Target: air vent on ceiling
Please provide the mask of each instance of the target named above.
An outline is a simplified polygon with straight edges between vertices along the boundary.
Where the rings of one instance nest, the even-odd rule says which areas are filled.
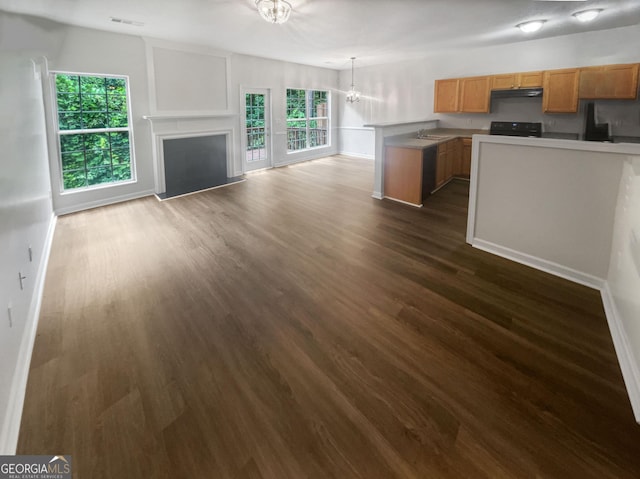
[[[114,17],[110,17],[110,20],[115,23],[119,23],[128,25],[137,26],[139,27],[144,26],[144,23],[136,21],[125,19]]]

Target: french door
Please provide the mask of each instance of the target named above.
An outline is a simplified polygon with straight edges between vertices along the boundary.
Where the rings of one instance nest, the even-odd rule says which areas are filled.
[[[251,89],[244,91],[244,100],[245,104],[243,145],[244,153],[244,171],[247,172],[272,166],[271,153],[271,125],[270,102],[269,90],[263,89]]]

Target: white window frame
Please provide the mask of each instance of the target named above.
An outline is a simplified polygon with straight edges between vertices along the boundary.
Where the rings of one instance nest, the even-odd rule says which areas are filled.
[[[75,194],[93,190],[108,188],[131,184],[137,182],[137,171],[135,158],[134,137],[131,109],[131,99],[128,75],[108,74],[54,70],[50,70],[52,106],[52,120],[53,124],[58,157],[57,162],[59,177],[59,191],[61,195]],[[127,127],[86,129],[68,130],[60,130],[59,126],[58,103],[58,94],[56,82],[56,75],[62,75],[100,77],[121,79],[125,79],[127,108]],[[75,188],[64,189],[64,175],[62,161],[61,140],[61,136],[76,134],[110,133],[111,132],[128,132],[129,138],[129,153],[131,173],[131,178],[127,180],[117,181]]]
[[[331,91],[327,90],[312,88],[307,89],[303,88],[286,88],[285,95],[285,102],[288,97],[287,92],[290,90],[305,91],[305,118],[291,119],[288,118],[288,112],[285,111],[286,119],[285,118],[287,135],[287,154],[295,154],[301,152],[323,148],[331,147]],[[289,129],[288,124],[289,121],[305,121],[306,134],[305,139],[306,146],[303,148],[292,150],[288,150],[288,133]],[[310,139],[310,122],[314,120],[326,120],[327,124],[327,144],[310,147],[309,145]],[[311,111],[310,98],[310,92],[325,92],[327,95],[327,116],[317,117],[313,117],[309,116]],[[287,106],[285,103],[285,110],[286,110]]]

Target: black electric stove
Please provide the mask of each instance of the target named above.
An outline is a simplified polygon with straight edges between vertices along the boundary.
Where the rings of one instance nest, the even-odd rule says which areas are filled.
[[[525,137],[542,137],[542,123],[518,122],[514,122],[494,121],[491,122],[490,133],[492,135],[514,136]]]

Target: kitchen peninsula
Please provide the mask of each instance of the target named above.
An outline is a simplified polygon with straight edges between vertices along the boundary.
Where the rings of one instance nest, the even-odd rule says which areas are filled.
[[[472,164],[467,235],[467,242],[474,246],[577,282],[598,288],[607,274],[616,206],[624,163],[640,156],[640,144],[590,142],[573,140],[476,135],[473,141]]]
[[[471,137],[475,134],[486,134],[488,130],[438,128],[438,119],[411,122],[364,125],[375,129],[375,169],[373,197],[379,199],[386,198],[421,207],[423,198],[455,176],[468,178],[470,173]],[[468,158],[465,163],[463,157]]]

